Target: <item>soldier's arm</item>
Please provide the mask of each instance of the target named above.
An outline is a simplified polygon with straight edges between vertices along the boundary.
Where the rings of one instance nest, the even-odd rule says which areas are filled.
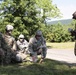
[[[29,41],[28,45],[28,49],[31,54],[33,51],[33,39],[32,37]]]
[[[44,37],[42,37],[42,47],[46,47],[46,39],[45,41]]]
[[[13,38],[13,43],[12,50],[15,51],[17,50],[17,44],[15,38]]]
[[[28,47],[28,43],[25,39],[24,42],[25,43],[24,47]]]
[[[7,51],[11,51],[11,49],[6,42],[3,37],[2,35],[1,38],[1,45],[3,49]]]

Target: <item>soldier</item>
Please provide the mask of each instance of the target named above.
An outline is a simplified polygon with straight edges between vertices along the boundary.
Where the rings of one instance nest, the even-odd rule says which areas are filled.
[[[41,31],[39,30],[38,29],[34,37],[32,37],[29,41],[28,49],[33,62],[37,62],[38,58],[37,57],[38,54],[42,54],[41,55],[40,63],[45,59],[47,51],[45,39],[44,39]]]
[[[28,46],[28,42],[24,39],[24,35],[22,34],[20,34],[17,41],[17,45],[20,51],[25,51]]]
[[[11,50],[5,41],[2,34],[0,32],[0,64],[10,64],[11,62],[11,52],[12,54]]]
[[[7,25],[5,29],[6,32],[5,33],[3,36],[3,37],[5,40],[7,44],[11,50],[12,51],[11,58],[12,60],[16,60],[16,52],[17,48],[15,39],[12,35],[12,32],[14,27],[11,25]]]
[[[73,33],[75,37],[75,44],[74,51],[75,57],[76,55],[76,22],[75,23],[75,31],[74,29]],[[73,14],[73,19],[76,21],[76,10]]]
[[[6,33],[4,34],[4,38],[7,44],[8,44],[12,51],[16,51],[17,50],[16,46],[16,42],[14,37],[12,36],[13,26],[11,25],[7,25],[5,31],[6,29]]]
[[[17,41],[18,52],[17,56],[18,54],[21,58],[23,62],[24,60],[25,62],[27,54],[27,50],[28,42],[24,39],[24,35],[22,34],[20,34]]]

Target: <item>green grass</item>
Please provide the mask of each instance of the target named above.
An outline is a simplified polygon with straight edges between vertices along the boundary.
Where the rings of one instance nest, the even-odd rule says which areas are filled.
[[[71,42],[59,43],[47,43],[49,42],[46,43],[48,48],[52,48],[61,49],[74,49],[74,46],[75,42]]]
[[[0,75],[76,75],[76,64],[75,63],[71,64],[69,64],[62,62],[64,63],[61,62],[48,59],[45,59],[43,63],[42,64],[36,63],[27,62],[16,64],[14,64],[6,66],[1,66],[0,64]],[[74,42],[69,42],[67,43],[47,43],[47,46],[53,48],[73,48],[74,46]]]
[[[76,75],[76,68],[75,64],[71,64],[61,63],[60,62],[48,59],[45,59],[45,60],[42,64],[36,63],[25,62],[20,64],[11,65],[7,66],[0,66],[0,75]]]

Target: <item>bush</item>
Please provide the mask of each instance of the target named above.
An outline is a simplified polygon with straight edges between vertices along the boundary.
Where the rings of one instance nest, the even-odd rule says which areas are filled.
[[[74,37],[72,37],[70,33],[69,34],[68,29],[70,25],[63,25],[59,23],[55,25],[47,25],[43,30],[43,34],[47,41],[54,42],[63,42],[74,41]]]

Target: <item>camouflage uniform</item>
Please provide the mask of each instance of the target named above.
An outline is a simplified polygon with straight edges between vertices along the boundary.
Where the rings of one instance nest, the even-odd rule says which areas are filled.
[[[22,61],[25,59],[26,59],[27,54],[26,56],[27,52],[27,50],[28,42],[24,39],[24,35],[20,34],[18,39],[17,42],[18,51],[17,49],[18,53],[17,55],[21,57]]]
[[[33,61],[36,62],[34,59],[35,57],[37,60],[37,55],[40,54],[41,54],[41,58],[44,59],[45,58],[47,53],[47,49],[45,40],[41,34],[41,36],[37,41],[36,36],[31,38],[29,42],[28,49],[30,54],[33,58]]]
[[[16,58],[16,52],[17,48],[15,39],[11,34],[12,29],[13,31],[13,26],[11,25],[7,25],[6,28],[6,32],[3,36],[4,39],[7,44],[11,50],[12,53],[10,53],[12,61],[13,60],[17,59]]]
[[[1,62],[0,63],[5,64],[9,64],[11,61],[11,52],[12,54],[11,50],[5,41],[1,33],[0,34],[0,57],[1,61],[0,59]]]
[[[15,38],[13,38],[13,37],[6,34],[5,33],[4,38],[5,40],[8,45],[11,49],[12,51],[16,51],[17,49]]]
[[[26,48],[28,47],[28,43],[25,39],[23,42],[20,42],[18,39],[17,41],[17,45],[19,50],[22,51],[26,51]]]

